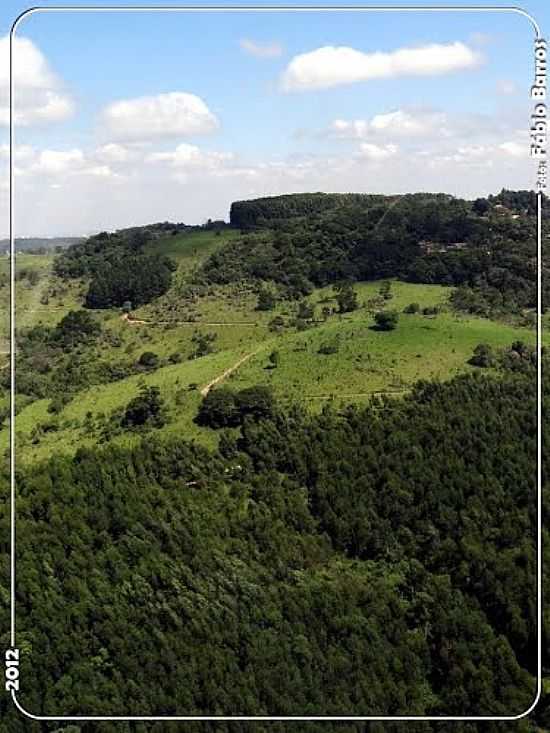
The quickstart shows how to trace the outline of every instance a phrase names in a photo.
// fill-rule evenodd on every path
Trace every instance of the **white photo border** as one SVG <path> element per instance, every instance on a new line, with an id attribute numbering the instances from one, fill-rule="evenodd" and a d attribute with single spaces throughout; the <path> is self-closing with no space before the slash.
<path id="1" fill-rule="evenodd" d="M 15 272 L 14 163 L 14 118 L 12 106 L 14 91 L 13 68 L 13 41 L 17 27 L 25 17 L 38 12 L 156 12 L 201 13 L 224 12 L 230 13 L 249 12 L 269 13 L 288 12 L 354 12 L 359 13 L 378 12 L 385 13 L 432 12 L 513 13 L 523 16 L 531 23 L 535 33 L 534 41 L 542 38 L 540 27 L 532 15 L 519 6 L 437 5 L 394 6 L 374 5 L 310 6 L 290 5 L 204 5 L 176 5 L 168 6 L 128 5 L 64 6 L 33 6 L 19 15 L 13 23 L 10 33 L 10 107 L 9 130 L 9 210 L 10 268 L 10 400 L 9 460 L 10 480 L 10 643 L 12 651 L 16 649 L 16 578 L 15 555 L 16 549 L 15 430 Z M 11 691 L 12 702 L 18 711 L 29 719 L 37 721 L 117 721 L 121 722 L 188 721 L 450 721 L 516 721 L 528 716 L 539 702 L 542 691 L 542 509 L 542 326 L 541 322 L 542 304 L 542 191 L 537 192 L 537 314 L 536 337 L 537 369 L 537 549 L 536 553 L 537 575 L 537 685 L 535 698 L 526 710 L 516 715 L 479 715 L 473 716 L 437 715 L 364 715 L 273 716 L 227 715 L 172 715 L 168 716 L 140 715 L 115 716 L 101 715 L 37 715 L 26 710 L 17 698 L 15 690 Z"/>

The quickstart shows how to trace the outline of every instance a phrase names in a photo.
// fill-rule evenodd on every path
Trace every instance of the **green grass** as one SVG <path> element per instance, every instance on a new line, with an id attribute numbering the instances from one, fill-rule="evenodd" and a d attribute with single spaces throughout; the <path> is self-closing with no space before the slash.
<path id="1" fill-rule="evenodd" d="M 197 231 L 164 237 L 154 241 L 145 247 L 152 252 L 169 256 L 177 262 L 184 264 L 188 268 L 194 267 L 219 248 L 239 234 L 236 230 L 223 230 L 218 234 L 213 231 Z"/>
<path id="2" fill-rule="evenodd" d="M 87 413 L 109 415 L 113 410 L 124 407 L 137 393 L 141 382 L 158 386 L 169 407 L 169 422 L 161 431 L 213 445 L 217 442 L 217 433 L 197 426 L 192 422 L 201 399 L 198 389 L 189 391 L 189 385 L 195 383 L 201 388 L 232 366 L 245 354 L 254 354 L 224 381 L 234 389 L 261 383 L 271 385 L 280 400 L 300 400 L 316 411 L 332 396 L 336 403 L 361 402 L 378 392 L 401 393 L 419 379 L 445 379 L 472 369 L 467 362 L 478 343 L 485 342 L 497 348 L 508 346 L 517 338 L 534 344 L 535 331 L 474 317 L 458 316 L 447 309 L 435 316 L 407 315 L 401 312 L 409 302 L 419 302 L 422 307 L 447 304 L 449 288 L 394 282 L 393 298 L 384 305 L 400 312 L 398 326 L 393 332 L 374 331 L 372 311 L 365 304 L 378 293 L 380 283 L 360 283 L 357 287 L 361 308 L 346 315 L 333 314 L 325 321 L 320 320 L 322 306 L 335 307 L 332 288 L 317 289 L 308 299 L 315 304 L 317 321 L 303 332 L 289 326 L 280 334 L 271 333 L 266 325 L 278 313 L 284 313 L 288 323 L 297 304 L 282 303 L 273 311 L 262 313 L 254 310 L 256 298 L 250 291 L 221 288 L 197 301 L 196 308 L 202 322 L 167 327 L 163 325 L 130 325 L 122 320 L 119 311 L 100 314 L 105 329 L 119 335 L 122 345 L 116 348 L 103 341 L 92 357 L 113 361 L 134 360 L 145 350 L 155 351 L 162 359 L 177 351 L 185 360 L 180 364 L 165 366 L 152 373 L 132 376 L 118 382 L 92 387 L 78 394 L 57 417 L 58 430 L 42 434 L 36 444 L 31 443 L 30 434 L 36 425 L 51 422 L 52 416 L 46 411 L 50 400 L 41 400 L 23 408 L 17 418 L 20 460 L 39 460 L 57 452 L 73 453 L 79 445 L 93 445 L 99 438 L 83 425 Z M 187 360 L 193 346 L 191 340 L 195 330 L 217 333 L 216 352 L 196 360 Z M 339 342 L 337 354 L 319 354 L 320 345 Z M 139 440 L 138 433 L 126 433 L 114 440 L 125 443 Z M 280 363 L 276 369 L 269 368 L 269 353 L 279 351 Z M 6 429 L 0 432 L 0 449 L 8 446 Z M 205 319 L 227 324 L 222 326 L 205 326 Z M 231 322 L 241 320 L 254 323 L 246 326 Z"/>
<path id="3" fill-rule="evenodd" d="M 201 388 L 244 355 L 244 350 L 235 349 L 205 356 L 199 359 L 165 367 L 151 373 L 135 375 L 118 382 L 92 387 L 79 393 L 63 410 L 57 417 L 48 413 L 49 399 L 38 400 L 22 410 L 15 421 L 20 460 L 40 460 L 49 456 L 52 452 L 72 453 L 80 446 L 91 446 L 97 442 L 98 436 L 92 434 L 83 424 L 87 414 L 91 412 L 96 419 L 99 414 L 109 415 L 112 411 L 124 406 L 138 394 L 141 384 L 159 387 L 163 396 L 168 397 L 170 422 L 161 430 L 166 434 L 175 434 L 186 439 L 200 438 L 201 442 L 212 445 L 218 440 L 211 431 L 199 428 L 193 421 L 202 397 L 197 389 L 189 390 L 189 385 L 197 384 Z M 53 421 L 58 423 L 58 430 L 44 433 L 36 443 L 31 442 L 30 435 L 35 427 Z M 126 433 L 114 439 L 119 443 L 128 444 L 140 440 L 140 433 Z M 8 443 L 7 429 L 0 431 L 0 450 L 6 450 Z M 180 391 L 181 404 L 175 404 L 174 396 Z"/>
<path id="4" fill-rule="evenodd" d="M 304 332 L 281 336 L 269 345 L 279 352 L 280 361 L 277 369 L 268 369 L 267 353 L 259 353 L 227 380 L 235 389 L 258 383 L 269 383 L 278 395 L 296 400 L 317 401 L 331 397 L 344 402 L 368 397 L 374 392 L 399 392 L 410 388 L 412 384 L 420 379 L 445 379 L 475 368 L 466 364 L 476 345 L 483 342 L 498 348 L 508 346 L 517 338 L 534 344 L 534 332 L 481 319 L 461 317 L 445 312 L 433 318 L 417 315 L 401 315 L 395 331 L 383 332 L 374 330 L 372 318 L 364 313 L 341 318 Z M 319 354 L 319 347 L 326 343 L 339 343 L 337 354 Z"/>

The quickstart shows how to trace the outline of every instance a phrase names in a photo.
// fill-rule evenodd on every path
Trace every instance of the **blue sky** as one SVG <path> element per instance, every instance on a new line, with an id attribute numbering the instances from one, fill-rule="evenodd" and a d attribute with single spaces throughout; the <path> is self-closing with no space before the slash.
<path id="1" fill-rule="evenodd" d="M 20 117 L 16 129 L 16 231 L 21 235 L 78 234 L 165 219 L 194 223 L 226 215 L 230 202 L 236 198 L 305 190 L 356 190 L 386 193 L 433 189 L 472 197 L 507 187 L 533 187 L 535 167 L 528 154 L 533 32 L 527 20 L 512 13 L 254 13 L 243 13 L 35 13 L 24 18 L 16 34 L 24 43 L 15 55 L 22 68 L 17 88 Z M 0 9 L 0 33 L 5 33 L 24 4 L 9 0 Z M 529 2 L 522 7 L 534 13 L 544 32 L 550 14 L 547 2 Z M 6 230 L 5 216 L 0 218 L 0 234 Z M 8 139 L 0 128 L 0 147 Z"/>

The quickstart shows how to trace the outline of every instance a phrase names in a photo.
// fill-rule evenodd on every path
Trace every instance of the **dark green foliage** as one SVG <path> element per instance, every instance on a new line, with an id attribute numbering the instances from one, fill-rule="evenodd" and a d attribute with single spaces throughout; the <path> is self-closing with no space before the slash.
<path id="1" fill-rule="evenodd" d="M 170 286 L 173 266 L 170 260 L 163 256 L 135 254 L 121 256 L 118 260 L 98 266 L 93 275 L 85 301 L 86 307 L 96 309 L 119 307 L 130 302 L 135 307 L 145 304 L 166 292 Z"/>
<path id="2" fill-rule="evenodd" d="M 340 345 L 338 337 L 329 342 L 325 342 L 321 344 L 318 350 L 318 353 L 324 355 L 329 355 L 333 354 L 338 353 Z"/>
<path id="3" fill-rule="evenodd" d="M 278 367 L 280 362 L 280 355 L 278 351 L 274 351 L 270 353 L 269 358 L 270 368 L 274 368 L 273 369 Z"/>
<path id="4" fill-rule="evenodd" d="M 276 333 L 279 333 L 283 331 L 285 326 L 285 321 L 282 316 L 278 315 L 273 318 L 269 323 L 269 330 Z"/>
<path id="5" fill-rule="evenodd" d="M 277 196 L 245 201 L 239 201 L 232 203 L 230 210 L 230 222 L 232 226 L 243 229 L 247 229 L 262 226 L 269 222 L 298 217 L 310 217 L 330 209 L 346 205 L 380 200 L 384 197 L 355 194 L 348 195 L 317 193 L 309 193 Z"/>
<path id="6" fill-rule="evenodd" d="M 487 213 L 490 209 L 490 205 L 487 199 L 483 198 L 478 198 L 473 202 L 472 208 L 475 213 L 479 215 L 483 215 Z"/>
<path id="7" fill-rule="evenodd" d="M 141 354 L 138 360 L 138 365 L 147 369 L 154 369 L 158 367 L 160 361 L 159 357 L 155 352 L 148 351 Z"/>
<path id="8" fill-rule="evenodd" d="M 258 294 L 258 300 L 257 304 L 256 309 L 260 311 L 265 311 L 272 310 L 276 304 L 276 300 L 275 296 L 272 291 L 262 287 Z"/>
<path id="9" fill-rule="evenodd" d="M 393 311 L 380 311 L 375 314 L 375 322 L 377 330 L 384 331 L 389 331 L 395 329 L 397 325 L 398 320 L 398 316 L 397 312 Z"/>
<path id="10" fill-rule="evenodd" d="M 200 406 L 196 419 L 197 424 L 216 429 L 224 427 L 235 427 L 241 425 L 247 417 L 256 420 L 272 417 L 275 412 L 276 404 L 271 388 L 261 385 L 246 388 L 236 393 L 229 389 L 224 387 L 210 390 L 204 398 Z"/>
<path id="11" fill-rule="evenodd" d="M 379 289 L 379 293 L 381 297 L 385 300 L 390 300 L 393 296 L 391 290 L 391 281 L 384 281 L 381 285 Z"/>
<path id="12" fill-rule="evenodd" d="M 478 344 L 475 348 L 473 354 L 469 361 L 471 365 L 486 368 L 491 367 L 496 365 L 496 356 L 491 346 L 487 344 Z"/>
<path id="13" fill-rule="evenodd" d="M 56 257 L 53 267 L 55 274 L 64 278 L 91 278 L 85 301 L 86 308 L 101 309 L 115 307 L 122 307 L 127 311 L 149 302 L 168 290 L 175 265 L 167 256 L 145 253 L 143 248 L 145 244 L 156 236 L 155 225 L 146 229 L 131 229 L 110 234 L 103 232 L 81 243 L 69 247 Z"/>
<path id="14" fill-rule="evenodd" d="M 57 414 L 62 411 L 66 404 L 71 400 L 71 396 L 66 393 L 57 396 L 51 400 L 49 405 L 47 409 L 48 413 L 53 414 Z"/>
<path id="15" fill-rule="evenodd" d="M 357 294 L 351 283 L 343 283 L 335 286 L 336 296 L 340 313 L 352 312 L 358 308 L 358 301 Z"/>
<path id="16" fill-rule="evenodd" d="M 65 347 L 74 345 L 85 342 L 99 335 L 101 331 L 101 325 L 87 312 L 83 310 L 77 311 L 70 311 L 63 317 L 53 330 L 53 338 L 57 340 Z"/>
<path id="17" fill-rule="evenodd" d="M 213 352 L 214 350 L 214 343 L 217 338 L 217 333 L 203 333 L 198 331 L 193 334 L 192 341 L 194 348 L 189 358 L 199 358 Z"/>
<path id="18" fill-rule="evenodd" d="M 536 306 L 536 200 L 531 192 L 503 192 L 497 197 L 489 197 L 490 207 L 488 216 L 480 216 L 469 202 L 446 195 L 420 194 L 400 196 L 333 195 L 313 194 L 277 197 L 234 203 L 231 220 L 236 226 L 255 230 L 228 244 L 209 258 L 198 275 L 200 282 L 225 283 L 246 279 L 275 281 L 288 298 L 298 298 L 310 292 L 313 284 L 320 286 L 345 280 L 368 280 L 393 277 L 415 282 L 460 286 L 452 301 L 457 308 L 498 316 Z M 548 299 L 550 278 L 544 278 L 544 302 Z"/>
<path id="19" fill-rule="evenodd" d="M 235 403 L 240 416 L 240 423 L 249 415 L 255 419 L 260 419 L 272 417 L 275 411 L 275 399 L 271 388 L 263 385 L 259 385 L 247 388 L 236 393 L 235 398 Z"/>
<path id="20" fill-rule="evenodd" d="M 297 312 L 297 319 L 299 320 L 308 321 L 314 319 L 314 306 L 306 300 L 299 301 Z"/>
<path id="21" fill-rule="evenodd" d="M 146 426 L 153 427 L 161 427 L 165 422 L 165 411 L 164 402 L 161 397 L 159 388 L 154 386 L 149 387 L 144 386 L 136 397 L 129 402 L 124 412 L 122 423 L 123 427 L 138 428 Z"/>
<path id="22" fill-rule="evenodd" d="M 219 454 L 182 441 L 144 441 L 135 448 L 80 449 L 74 458 L 60 457 L 18 472 L 18 644 L 22 649 L 20 702 L 36 714 L 324 714 L 519 714 L 531 704 L 535 690 L 536 392 L 532 372 L 493 379 L 476 373 L 445 384 L 422 383 L 404 400 L 376 400 L 369 406 L 313 416 L 295 407 L 258 420 L 245 419 L 239 440 L 223 432 Z M 2 718 L 10 733 L 29 729 L 4 696 Z M 325 723 L 318 732 L 348 730 Z M 2 525 L 7 528 L 8 508 L 0 509 Z M 1 565 L 6 583 L 8 559 Z"/>
<path id="23" fill-rule="evenodd" d="M 215 389 L 211 389 L 206 395 L 202 401 L 196 419 L 197 424 L 216 429 L 224 427 L 233 427 L 239 425 L 239 416 L 235 402 L 235 396 L 232 390 L 222 387 Z"/>
<path id="24" fill-rule="evenodd" d="M 404 308 L 403 312 L 409 314 L 414 314 L 419 312 L 420 311 L 420 307 L 419 303 L 413 302 L 415 303 L 411 303 Z"/>

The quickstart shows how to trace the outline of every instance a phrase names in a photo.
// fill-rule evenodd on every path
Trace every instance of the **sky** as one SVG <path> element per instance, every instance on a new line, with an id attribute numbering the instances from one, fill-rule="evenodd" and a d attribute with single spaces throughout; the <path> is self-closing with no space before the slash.
<path id="1" fill-rule="evenodd" d="M 533 29 L 527 19 L 513 12 L 298 12 L 260 13 L 251 9 L 244 12 L 34 12 L 21 19 L 14 41 L 15 187 L 15 236 L 56 236 L 79 235 L 166 220 L 194 224 L 227 217 L 232 200 L 307 191 L 390 193 L 433 191 L 473 198 L 508 188 L 534 188 L 536 165 L 529 155 L 530 87 L 533 82 Z M 8 31 L 14 19 L 26 6 L 17 0 L 5 0 L 0 11 L 0 237 L 8 233 Z M 535 0 L 522 6 L 533 13 L 544 31 L 550 16 L 549 3 Z"/>

